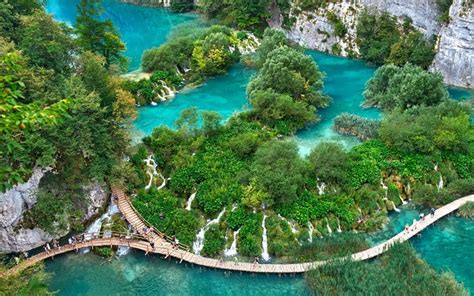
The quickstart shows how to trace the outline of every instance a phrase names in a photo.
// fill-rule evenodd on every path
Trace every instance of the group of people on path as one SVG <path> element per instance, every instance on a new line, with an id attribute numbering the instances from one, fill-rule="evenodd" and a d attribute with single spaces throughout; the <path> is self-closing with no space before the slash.
<path id="1" fill-rule="evenodd" d="M 424 213 L 420 213 L 419 215 L 420 219 L 418 222 L 415 217 L 413 220 L 412 227 L 413 225 L 412 231 L 418 230 L 417 229 L 417 224 L 420 220 L 420 222 L 424 222 L 426 217 Z M 407 234 L 410 232 L 410 225 L 406 223 L 404 233 Z M 436 211 L 435 208 L 431 208 L 430 211 L 430 216 L 433 217 L 434 217 Z"/>
<path id="2" fill-rule="evenodd" d="M 54 239 L 51 241 L 46 243 L 43 248 L 48 255 L 52 250 L 54 253 L 54 249 L 62 250 L 61 249 L 61 247 L 59 243 L 56 239 Z"/>

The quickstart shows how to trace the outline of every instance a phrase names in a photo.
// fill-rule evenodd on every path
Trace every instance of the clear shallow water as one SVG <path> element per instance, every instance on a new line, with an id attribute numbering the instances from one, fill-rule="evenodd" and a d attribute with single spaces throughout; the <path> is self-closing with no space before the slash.
<path id="1" fill-rule="evenodd" d="M 103 0 L 104 11 L 103 18 L 112 20 L 119 32 L 122 39 L 126 44 L 127 48 L 126 56 L 130 59 L 129 70 L 135 70 L 139 68 L 143 50 L 158 46 L 164 43 L 169 32 L 177 25 L 194 20 L 197 20 L 198 16 L 191 14 L 179 14 L 171 13 L 168 9 L 158 8 L 150 8 L 122 3 L 117 0 Z M 65 22 L 71 25 L 75 23 L 77 11 L 76 7 L 80 0 L 48 0 L 46 8 L 49 13 L 53 14 L 54 18 L 60 21 Z"/>
<path id="2" fill-rule="evenodd" d="M 458 217 L 454 214 L 444 218 L 423 231 L 420 235 L 410 240 L 419 255 L 438 271 L 451 271 L 459 282 L 463 282 L 464 286 L 472 292 L 474 292 L 474 221 Z M 390 221 L 383 231 L 369 237 L 369 241 L 374 245 L 388 239 L 403 230 L 406 224 L 412 224 L 414 218 L 419 219 L 420 211 L 409 205 L 399 207 L 403 210 L 399 213 L 393 212 L 389 215 Z M 430 210 L 423 210 L 426 215 Z"/>
<path id="3" fill-rule="evenodd" d="M 209 79 L 202 85 L 191 90 L 178 93 L 174 99 L 156 106 L 147 106 L 139 108 L 139 115 L 137 119 L 134 123 L 135 132 L 141 136 L 151 134 L 154 128 L 161 125 L 165 125 L 171 127 L 175 127 L 174 123 L 184 109 L 192 107 L 196 107 L 200 110 L 216 111 L 225 119 L 229 118 L 233 113 L 243 110 L 247 106 L 246 91 L 246 87 L 251 77 L 256 71 L 246 68 L 239 64 L 232 67 L 228 74 Z"/>
<path id="4" fill-rule="evenodd" d="M 50 284 L 50 290 L 57 290 L 59 295 L 137 295 L 144 296 L 148 295 L 199 296 L 224 295 L 277 296 L 308 295 L 302 276 L 286 277 L 234 273 L 226 274 L 222 271 L 203 269 L 162 259 L 156 256 L 145 256 L 142 252 L 133 251 L 129 254 L 109 263 L 97 256 L 89 253 L 84 255 L 68 254 L 46 262 L 46 271 L 55 273 Z"/>

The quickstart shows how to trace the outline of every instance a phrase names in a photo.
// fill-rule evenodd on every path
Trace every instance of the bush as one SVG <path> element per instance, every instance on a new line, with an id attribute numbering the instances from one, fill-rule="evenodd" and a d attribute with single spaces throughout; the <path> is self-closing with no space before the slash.
<path id="1" fill-rule="evenodd" d="M 467 218 L 474 219 L 474 202 L 468 202 L 458 209 L 458 215 L 465 218 Z"/>
<path id="2" fill-rule="evenodd" d="M 345 135 L 351 135 L 356 137 L 360 140 L 365 141 L 371 139 L 377 138 L 378 134 L 378 130 L 380 126 L 380 121 L 372 120 L 361 117 L 357 115 L 346 113 L 342 113 L 334 119 L 334 123 L 333 128 L 339 133 Z"/>
<path id="3" fill-rule="evenodd" d="M 114 253 L 113 249 L 109 247 L 95 247 L 94 249 L 93 247 L 93 252 L 98 255 L 104 258 L 109 258 L 113 257 Z"/>
<path id="4" fill-rule="evenodd" d="M 223 250 L 225 245 L 225 230 L 221 229 L 219 225 L 211 225 L 205 234 L 205 238 L 202 253 L 204 256 L 211 257 L 215 257 L 220 254 Z"/>
<path id="5" fill-rule="evenodd" d="M 260 256 L 262 251 L 261 247 L 262 239 L 262 232 L 261 223 L 263 218 L 261 213 L 249 213 L 248 216 L 239 233 L 237 245 L 239 253 L 244 256 L 249 256 L 253 257 Z"/>
<path id="6" fill-rule="evenodd" d="M 457 282 L 451 274 L 441 274 L 432 269 L 427 263 L 417 257 L 416 252 L 409 244 L 402 245 L 396 245 L 374 262 L 356 262 L 348 260 L 332 262 L 310 271 L 305 274 L 305 279 L 311 291 L 315 295 L 398 295 L 402 294 L 419 295 L 468 295 L 462 284 Z"/>

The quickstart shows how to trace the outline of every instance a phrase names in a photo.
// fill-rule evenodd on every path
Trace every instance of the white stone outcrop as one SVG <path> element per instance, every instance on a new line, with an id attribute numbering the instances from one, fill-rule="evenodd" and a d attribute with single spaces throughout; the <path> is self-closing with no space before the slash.
<path id="1" fill-rule="evenodd" d="M 474 88 L 474 2 L 459 0 L 454 0 L 453 4 L 450 9 L 450 23 L 442 28 L 439 35 L 438 51 L 430 70 L 441 72 L 445 79 L 446 83 L 463 87 Z"/>

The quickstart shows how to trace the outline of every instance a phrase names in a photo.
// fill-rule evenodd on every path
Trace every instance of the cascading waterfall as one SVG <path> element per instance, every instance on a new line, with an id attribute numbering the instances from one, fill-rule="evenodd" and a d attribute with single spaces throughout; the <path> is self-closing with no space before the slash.
<path id="1" fill-rule="evenodd" d="M 333 232 L 329 224 L 329 221 L 326 217 L 327 226 L 327 230 L 329 234 L 333 234 L 331 233 Z"/>
<path id="2" fill-rule="evenodd" d="M 191 209 L 192 203 L 196 196 L 197 192 L 193 192 L 195 193 L 192 193 L 186 203 L 186 210 L 191 211 Z"/>
<path id="3" fill-rule="evenodd" d="M 385 196 L 387 199 L 388 193 L 388 188 L 383 181 L 383 179 L 381 179 L 380 183 L 382 187 L 385 192 Z"/>
<path id="4" fill-rule="evenodd" d="M 224 250 L 224 255 L 228 257 L 234 256 L 238 255 L 237 248 L 237 238 L 240 231 L 240 227 L 239 229 L 233 232 L 233 240 L 231 244 L 230 248 Z"/>
<path id="5" fill-rule="evenodd" d="M 209 228 L 211 225 L 216 224 L 218 223 L 225 212 L 225 208 L 224 208 L 215 219 L 209 220 L 207 222 L 203 228 L 199 231 L 196 237 L 196 239 L 193 243 L 193 250 L 195 254 L 199 255 L 202 250 L 204 246 L 204 243 L 205 233 Z"/>
<path id="6" fill-rule="evenodd" d="M 403 205 L 405 205 L 409 203 L 400 196 L 402 195 L 399 195 L 399 197 Z"/>
<path id="7" fill-rule="evenodd" d="M 393 201 L 391 201 L 391 203 L 394 211 L 395 210 L 396 212 L 400 212 L 400 209 L 398 209 Z"/>
<path id="8" fill-rule="evenodd" d="M 284 221 L 287 222 L 293 234 L 296 234 L 298 231 L 294 225 L 293 223 L 292 223 L 288 220 L 279 214 L 278 213 L 278 217 Z"/>
<path id="9" fill-rule="evenodd" d="M 263 231 L 262 236 L 262 252 L 261 256 L 263 260 L 264 261 L 268 261 L 271 259 L 269 254 L 268 251 L 267 231 L 265 224 L 265 221 L 267 217 L 265 214 L 264 214 L 262 222 L 262 227 Z"/>
<path id="10" fill-rule="evenodd" d="M 440 177 L 439 181 L 437 185 L 438 191 L 442 189 L 443 189 L 444 185 L 444 182 L 441 172 L 438 171 L 438 164 L 435 164 L 434 167 L 434 171 L 439 173 Z"/>
<path id="11" fill-rule="evenodd" d="M 308 233 L 309 235 L 308 240 L 311 244 L 313 241 L 313 235 L 314 227 L 312 223 L 310 222 L 308 222 Z"/>
<path id="12" fill-rule="evenodd" d="M 148 158 L 144 160 L 145 163 L 147 168 L 147 172 L 146 172 L 150 178 L 149 183 L 146 185 L 145 190 L 149 190 L 151 187 L 153 183 L 155 176 L 159 176 L 162 180 L 162 184 L 158 187 L 158 191 L 166 186 L 166 181 L 171 179 L 170 178 L 166 179 L 162 174 L 157 172 L 157 165 L 154 159 L 152 154 L 150 154 Z"/>
<path id="13" fill-rule="evenodd" d="M 111 219 L 112 216 L 120 212 L 117 206 L 114 202 L 115 201 L 111 200 L 106 212 L 100 217 L 93 222 L 93 223 L 88 226 L 84 233 L 84 238 L 85 240 L 89 240 L 93 239 L 94 235 L 96 235 L 100 233 L 103 223 Z M 82 252 L 82 253 L 86 253 L 89 252 L 89 248 L 84 248 Z"/>
<path id="14" fill-rule="evenodd" d="M 175 91 L 173 90 L 169 87 L 167 85 L 164 81 L 160 80 L 161 83 L 164 90 L 164 95 L 165 101 L 168 98 L 173 98 L 175 95 Z"/>
<path id="15" fill-rule="evenodd" d="M 321 184 L 319 184 L 319 178 L 317 178 L 316 186 L 317 186 L 318 191 L 318 195 L 323 195 L 325 193 L 326 185 L 324 182 L 321 182 Z"/>
<path id="16" fill-rule="evenodd" d="M 337 228 L 337 232 L 339 233 L 343 232 L 342 231 L 339 218 L 337 218 L 338 227 Z"/>
<path id="17" fill-rule="evenodd" d="M 130 250 L 130 247 L 126 246 L 118 246 L 117 251 L 116 253 L 118 257 L 124 256 L 128 254 Z M 128 236 L 133 230 L 133 228 L 131 224 L 129 224 L 128 227 Z"/>

